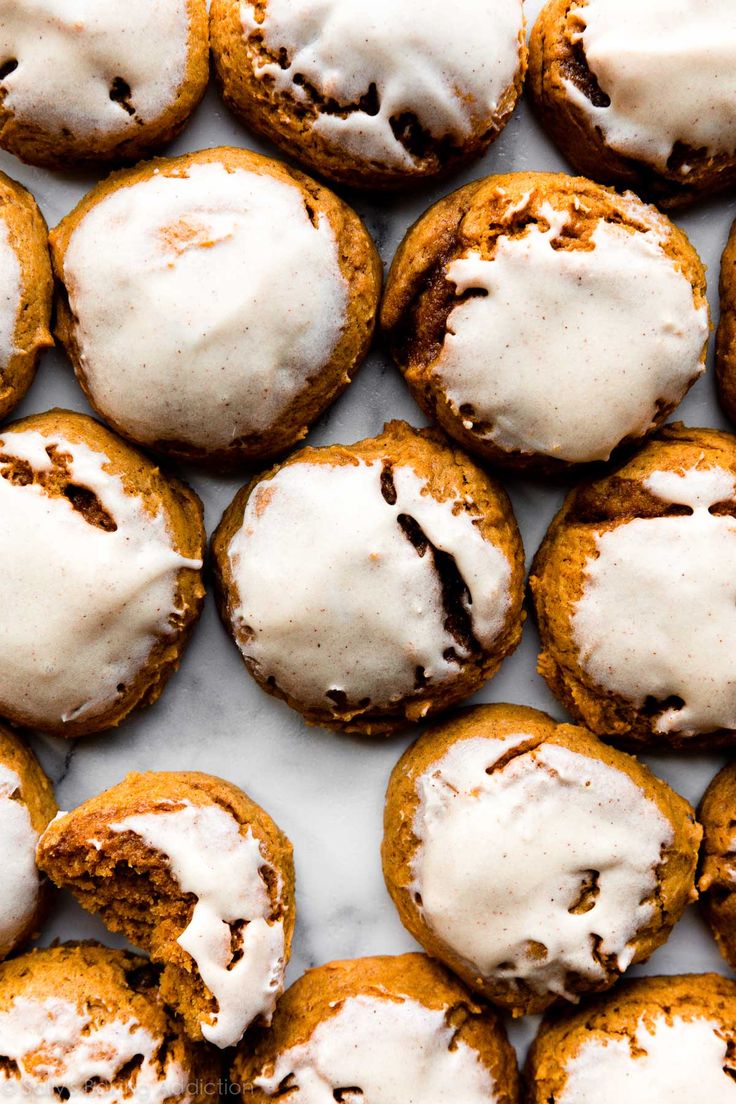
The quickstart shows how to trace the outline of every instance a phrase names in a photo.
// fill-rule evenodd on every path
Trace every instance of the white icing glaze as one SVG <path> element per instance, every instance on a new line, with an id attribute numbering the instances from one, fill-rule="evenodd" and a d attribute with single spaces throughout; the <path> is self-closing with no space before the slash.
<path id="1" fill-rule="evenodd" d="M 587 114 L 593 126 L 600 127 L 607 143 L 620 154 L 644 160 L 663 170 L 677 142 L 712 155 L 736 151 L 736 10 L 731 0 L 624 0 L 587 0 L 570 10 L 585 27 L 575 37 L 582 45 L 587 62 L 602 91 L 610 97 L 610 106 L 595 107 L 571 81 L 565 80 L 568 97 Z M 679 171 L 686 177 L 690 169 L 686 163 Z"/>
<path id="2" fill-rule="evenodd" d="M 0 1097 L 12 1101 L 36 1100 L 41 1104 L 58 1104 L 60 1088 L 69 1104 L 83 1104 L 93 1099 L 100 1104 L 124 1104 L 132 1099 L 150 1104 L 171 1104 L 172 1098 L 190 1101 L 187 1072 L 168 1055 L 162 1071 L 158 1064 L 158 1053 L 162 1042 L 134 1019 L 114 1019 L 97 1023 L 90 1013 L 61 998 L 53 997 L 40 1001 L 17 996 L 7 1011 L 0 1011 L 0 1054 L 18 1064 L 18 1074 L 4 1065 L 0 1068 Z M 111 1084 L 132 1059 L 141 1059 L 133 1073 L 124 1074 L 121 1084 Z"/>
<path id="3" fill-rule="evenodd" d="M 503 628 L 510 601 L 511 567 L 503 551 L 483 538 L 471 514 L 454 512 L 459 503 L 433 499 L 422 481 L 410 467 L 393 468 L 396 503 L 390 506 L 381 494 L 381 462 L 338 465 L 299 463 L 282 468 L 249 497 L 241 527 L 229 545 L 229 560 L 237 595 L 233 619 L 243 655 L 255 663 L 262 677 L 274 677 L 279 687 L 307 705 L 330 707 L 329 692 L 341 692 L 353 705 L 368 697 L 374 706 L 388 705 L 414 691 L 417 667 L 423 669 L 427 680 L 437 684 L 456 675 L 458 663 L 443 653 L 452 648 L 462 660 L 468 653 L 447 630 L 440 582 L 429 550 L 421 557 L 397 522 L 402 514 L 414 518 L 432 545 L 453 556 L 471 597 L 465 604 L 477 641 L 489 648 Z"/>
<path id="4" fill-rule="evenodd" d="M 0 382 L 4 369 L 16 351 L 15 335 L 21 303 L 22 287 L 20 261 L 11 241 L 8 226 L 4 219 L 0 218 Z"/>
<path id="5" fill-rule="evenodd" d="M 201 1022 L 203 1038 L 220 1047 L 234 1046 L 257 1016 L 269 1022 L 283 985 L 285 950 L 283 922 L 269 920 L 272 910 L 268 889 L 260 871 L 268 864 L 250 827 L 244 834 L 235 818 L 220 806 L 194 806 L 187 802 L 169 811 L 130 816 L 110 826 L 112 831 L 136 833 L 148 846 L 164 854 L 183 893 L 193 894 L 197 899 L 189 924 L 177 940 L 195 962 L 203 982 L 217 1000 L 218 1008 L 212 1022 Z M 234 960 L 230 925 L 242 923 L 240 957 Z"/>
<path id="6" fill-rule="evenodd" d="M 329 361 L 345 325 L 349 289 L 339 267 L 339 250 L 331 225 L 324 215 L 313 226 L 297 186 L 243 169 L 229 171 L 218 162 L 195 164 L 173 176 L 160 174 L 113 192 L 89 211 L 72 234 L 64 262 L 64 277 L 74 315 L 82 368 L 97 406 L 136 440 L 148 443 L 170 439 L 203 448 L 224 448 L 243 435 L 268 429 Z"/>
<path id="7" fill-rule="evenodd" d="M 692 515 L 634 519 L 596 536 L 597 555 L 586 561 L 584 591 L 573 612 L 571 626 L 581 668 L 600 686 L 641 707 L 649 696 L 663 703 L 673 695 L 685 701 L 680 709 L 676 703 L 663 710 L 656 723 L 657 732 L 690 735 L 721 728 L 736 728 L 736 673 L 733 658 L 736 641 L 736 519 L 709 514 L 709 506 L 734 499 L 736 492 L 733 476 L 722 469 L 687 470 L 683 475 L 665 471 L 654 472 L 644 483 L 649 491 L 664 501 L 691 507 Z"/>
<path id="8" fill-rule="evenodd" d="M 163 512 L 153 517 L 145 509 L 142 500 L 125 492 L 121 479 L 107 470 L 108 458 L 82 444 L 73 444 L 57 434 L 9 430 L 0 433 L 0 457 L 24 459 L 39 473 L 54 468 L 46 449 L 53 448 L 70 458 L 68 470 L 73 483 L 92 492 L 117 525 L 116 531 L 106 531 L 87 522 L 66 497 L 46 495 L 38 484 L 19 485 L 1 477 L 7 463 L 0 459 L 0 561 L 4 564 L 0 592 L 5 627 L 0 639 L 0 702 L 24 712 L 38 727 L 101 713 L 118 695 L 117 685 L 126 685 L 144 665 L 157 638 L 168 635 L 175 610 L 177 574 L 183 567 L 200 568 L 201 562 L 183 559 L 174 549 Z"/>
<path id="9" fill-rule="evenodd" d="M 360 995 L 345 1000 L 334 1015 L 318 1024 L 308 1041 L 280 1054 L 272 1074 L 255 1079 L 255 1086 L 268 1095 L 277 1095 L 284 1078 L 291 1076 L 289 1096 L 303 1104 L 333 1104 L 335 1091 L 342 1088 L 344 1101 L 365 1100 L 367 1104 L 404 1104 L 418 1100 L 425 1104 L 493 1104 L 498 1099 L 491 1074 L 482 1064 L 477 1053 L 464 1042 L 454 1040 L 455 1029 L 447 1023 L 443 1011 L 429 1009 L 414 1000 L 397 1001 Z"/>
<path id="10" fill-rule="evenodd" d="M 696 307 L 692 286 L 662 250 L 662 225 L 654 222 L 649 230 L 630 233 L 624 226 L 600 220 L 592 235 L 593 249 L 560 249 L 553 246 L 569 219 L 546 205 L 547 230 L 534 223 L 520 239 L 501 235 L 490 261 L 473 251 L 450 264 L 446 273 L 461 295 L 473 288 L 485 291 L 454 308 L 448 318 L 445 344 L 431 371 L 456 410 L 470 406 L 465 424 L 503 449 L 538 453 L 573 462 L 605 460 L 624 437 L 643 435 L 651 426 L 659 400 L 669 404 L 680 400 L 688 384 L 704 370 L 703 353 L 709 330 L 707 306 Z"/>
<path id="11" fill-rule="evenodd" d="M 677 1017 L 670 1021 L 659 1015 L 651 1022 L 639 1021 L 634 1041 L 620 1035 L 604 1039 L 595 1037 L 584 1043 L 566 1066 L 567 1079 L 561 1093 L 554 1098 L 560 1104 L 620 1104 L 624 1100 L 629 1104 L 693 1104 L 700 1101 L 709 1104 L 736 1104 L 736 1081 L 723 1069 L 728 1063 L 728 1048 L 717 1023 L 704 1019 L 685 1020 Z"/>
<path id="12" fill-rule="evenodd" d="M 628 968 L 634 953 L 631 941 L 653 913 L 650 902 L 662 849 L 673 840 L 669 822 L 626 774 L 598 761 L 550 743 L 516 755 L 493 770 L 504 754 L 532 738 L 526 733 L 503 740 L 475 738 L 458 742 L 416 782 L 420 801 L 412 829 L 419 842 L 412 861 L 413 889 L 424 920 L 443 942 L 485 978 L 522 979 L 534 991 L 576 998 L 567 986 L 570 972 L 596 983 L 607 977 L 593 953 L 598 940 L 601 952 L 614 958 L 620 970 Z M 572 912 L 593 872 L 597 872 L 597 894 L 588 912 Z M 532 952 L 531 943 L 547 948 L 546 957 Z"/>
<path id="13" fill-rule="evenodd" d="M 0 958 L 4 958 L 13 948 L 32 917 L 38 903 L 39 877 L 35 862 L 35 850 L 39 835 L 33 827 L 27 806 L 21 799 L 21 780 L 15 772 L 0 762 L 0 852 L 3 856 L 3 891 L 0 897 Z"/>
<path id="14" fill-rule="evenodd" d="M 135 131 L 140 124 L 153 122 L 173 104 L 184 81 L 187 62 L 189 19 L 186 0 L 111 0 L 101 5 L 98 0 L 0 0 L 0 57 L 3 62 L 15 58 L 18 66 L 3 79 L 4 107 L 19 119 L 61 136 L 66 131 L 93 141 L 95 137 Z M 116 77 L 128 83 L 133 115 L 110 95 Z"/>
<path id="15" fill-rule="evenodd" d="M 308 103 L 308 95 L 296 78 L 304 78 L 324 99 L 357 105 L 373 86 L 378 98 L 378 111 L 352 110 L 343 115 L 320 111 L 313 129 L 331 143 L 358 156 L 398 169 L 412 169 L 415 159 L 393 133 L 391 120 L 405 113 L 415 115 L 424 129 L 437 139 L 448 136 L 461 143 L 476 130 L 486 128 L 497 113 L 502 97 L 514 80 L 520 61 L 520 36 L 523 25 L 522 0 L 459 0 L 451 10 L 440 0 L 426 0 L 396 4 L 394 0 L 375 0 L 368 6 L 360 0 L 268 0 L 264 21 L 258 24 L 253 0 L 241 0 L 241 16 L 245 34 L 262 33 L 267 47 L 275 54 L 285 48 L 289 59 L 288 68 L 266 62 L 256 74 L 273 80 L 276 89 Z"/>

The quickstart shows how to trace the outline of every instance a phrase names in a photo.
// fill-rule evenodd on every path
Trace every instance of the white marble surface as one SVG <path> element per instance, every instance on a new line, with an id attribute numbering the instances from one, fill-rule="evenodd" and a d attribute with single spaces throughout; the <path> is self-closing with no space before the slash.
<path id="1" fill-rule="evenodd" d="M 222 775 L 244 788 L 270 812 L 294 842 L 298 877 L 298 923 L 289 977 L 292 981 L 306 968 L 334 958 L 400 952 L 415 947 L 398 920 L 383 884 L 379 858 L 383 796 L 389 773 L 411 736 L 371 742 L 307 728 L 286 706 L 264 695 L 250 679 L 218 620 L 211 594 L 182 666 L 155 707 L 141 713 L 115 731 L 75 743 L 39 737 L 35 745 L 56 786 L 60 807 L 68 809 L 121 779 L 128 770 L 195 769 Z M 453 188 L 484 174 L 520 170 L 566 170 L 565 164 L 522 102 L 503 135 L 484 158 L 453 180 L 406 196 L 374 200 L 345 194 L 363 215 L 387 265 L 405 230 L 430 203 Z M 385 420 L 401 416 L 418 425 L 424 420 L 383 351 L 376 347 L 351 387 L 312 431 L 308 443 L 350 442 L 379 432 Z M 561 720 L 565 715 L 535 671 L 537 644 L 534 627 L 527 622 L 522 645 L 476 700 L 523 703 L 545 709 Z M 726 970 L 695 908 L 691 908 L 665 947 L 635 973 Z M 677 217 L 708 265 L 709 293 L 715 314 L 720 255 L 736 210 L 736 197 L 704 204 Z M 52 226 L 71 209 L 93 180 L 23 166 L 7 154 L 0 154 L 0 168 L 32 189 Z M 229 115 L 212 87 L 192 123 L 170 152 L 178 153 L 227 143 L 265 150 Z M 33 387 L 17 414 L 25 415 L 57 405 L 88 411 L 86 401 L 62 352 L 47 352 Z M 564 487 L 507 479 L 530 559 L 564 494 Z M 655 770 L 695 804 L 724 759 L 720 756 L 682 755 L 646 757 Z M 59 896 L 41 939 L 94 937 L 116 942 L 95 919 L 84 914 L 69 897 Z M 694 387 L 676 415 L 689 424 L 728 427 L 715 402 L 712 368 Z M 204 500 L 209 533 L 243 479 L 217 479 L 192 470 L 184 473 Z M 532 1019 L 511 1026 L 512 1036 L 522 1052 L 535 1027 Z M 541 0 L 527 0 L 530 22 L 541 6 Z"/>

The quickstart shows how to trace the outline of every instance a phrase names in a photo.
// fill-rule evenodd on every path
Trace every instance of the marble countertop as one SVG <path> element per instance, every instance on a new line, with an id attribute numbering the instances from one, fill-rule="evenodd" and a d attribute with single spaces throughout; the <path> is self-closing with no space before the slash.
<path id="1" fill-rule="evenodd" d="M 242 787 L 271 814 L 294 843 L 297 872 L 297 928 L 288 978 L 291 982 L 307 968 L 333 959 L 411 950 L 417 947 L 402 927 L 384 886 L 379 859 L 384 791 L 393 765 L 416 733 L 386 740 L 352 738 L 309 728 L 287 706 L 265 695 L 247 674 L 216 613 L 210 585 L 205 611 L 181 666 L 158 703 L 107 734 L 72 742 L 38 736 L 34 744 L 55 785 L 60 808 L 68 809 L 120 780 L 130 770 L 196 769 L 223 776 Z M 437 198 L 465 182 L 490 173 L 528 170 L 565 171 L 567 167 L 522 101 L 503 134 L 486 156 L 449 181 L 402 196 L 374 199 L 343 193 L 362 215 L 388 266 L 406 228 Z M 385 421 L 399 417 L 419 426 L 425 421 L 384 351 L 376 346 L 352 385 L 308 435 L 308 444 L 350 442 L 379 433 Z M 565 714 L 535 670 L 538 643 L 533 623 L 527 621 L 521 646 L 475 700 L 519 703 L 542 708 L 561 720 Z M 729 974 L 696 909 L 691 908 L 664 947 L 633 974 L 715 971 Z M 736 208 L 736 196 L 707 203 L 676 216 L 707 264 L 710 301 L 716 318 L 719 261 Z M 32 190 L 52 227 L 72 208 L 94 180 L 25 166 L 0 152 L 0 168 Z M 254 140 L 229 114 L 212 87 L 190 126 L 168 152 L 175 154 L 228 143 L 274 153 Z M 37 379 L 15 416 L 39 412 L 56 405 L 90 412 L 64 354 L 55 350 L 44 355 Z M 512 498 L 530 560 L 565 492 L 565 485 L 504 479 Z M 696 804 L 724 757 L 683 754 L 646 756 L 649 765 L 692 802 Z M 95 937 L 110 944 L 121 943 L 65 895 L 59 895 L 40 940 Z M 689 424 L 730 428 L 716 405 L 711 353 L 708 372 L 694 387 L 674 417 Z M 209 534 L 245 477 L 216 478 L 188 468 L 182 472 L 204 500 Z M 511 1025 L 511 1036 L 522 1054 L 536 1027 L 536 1017 Z M 527 0 L 527 17 L 531 25 L 543 0 Z"/>

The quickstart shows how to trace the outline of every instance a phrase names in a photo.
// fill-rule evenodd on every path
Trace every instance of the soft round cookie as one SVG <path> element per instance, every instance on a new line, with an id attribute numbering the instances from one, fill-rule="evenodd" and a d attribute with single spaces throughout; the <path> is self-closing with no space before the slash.
<path id="1" fill-rule="evenodd" d="M 282 987 L 295 921 L 292 845 L 265 812 L 233 784 L 212 776 L 195 772 L 150 772 L 130 775 L 121 783 L 55 819 L 38 843 L 38 864 L 58 886 L 71 890 L 85 909 L 99 914 L 110 930 L 123 933 L 132 945 L 145 949 L 163 968 L 160 985 L 162 999 L 182 1017 L 186 1033 L 197 1042 L 203 1039 L 221 1048 L 236 1044 L 253 1021 L 269 1023 Z"/>
<path id="2" fill-rule="evenodd" d="M 156 987 L 155 972 L 143 958 L 88 942 L 37 950 L 0 965 L 0 1093 L 12 1099 L 33 1099 L 42 1104 L 83 1104 L 93 1098 L 111 1104 L 134 1100 L 154 1104 L 208 1104 L 218 1083 L 219 1071 L 215 1057 L 207 1046 L 194 1047 L 187 1039 L 176 1020 L 167 1014 Z"/>
<path id="3" fill-rule="evenodd" d="M 537 710 L 511 705 L 487 705 L 468 709 L 425 733 L 402 757 L 393 772 L 387 792 L 382 852 L 385 881 L 404 925 L 419 942 L 482 995 L 518 1015 L 540 1012 L 560 998 L 576 1002 L 582 994 L 609 988 L 631 964 L 647 959 L 666 939 L 688 903 L 696 898 L 694 879 L 701 832 L 690 805 L 630 755 L 609 748 L 584 729 L 556 722 Z"/>
<path id="4" fill-rule="evenodd" d="M 546 1018 L 530 1051 L 527 1067 L 528 1104 L 637 1104 L 695 1104 L 734 1104 L 736 1100 L 736 983 L 714 974 L 641 978 L 621 984 L 612 995 L 589 1003 L 580 1011 Z"/>
<path id="5" fill-rule="evenodd" d="M 719 286 L 720 314 L 716 338 L 716 372 L 720 402 L 727 415 L 732 421 L 736 421 L 736 222 L 731 228 L 727 244 L 724 250 L 721 263 Z"/>
<path id="6" fill-rule="evenodd" d="M 324 176 L 348 185 L 375 188 L 395 187 L 444 173 L 486 150 L 507 122 L 521 91 L 527 63 L 522 0 L 459 0 L 450 8 L 440 0 L 374 0 L 369 6 L 358 0 L 212 0 L 211 35 L 215 72 L 227 104 L 255 131 Z"/>
<path id="7" fill-rule="evenodd" d="M 21 419 L 0 431 L 0 511 L 4 520 L 0 534 L 0 603 L 4 617 L 0 653 L 0 714 L 14 722 L 66 737 L 84 735 L 117 725 L 137 706 L 155 701 L 175 668 L 200 611 L 204 594 L 201 572 L 205 538 L 200 500 L 185 484 L 164 475 L 153 463 L 87 416 L 61 409 Z"/>
<path id="8" fill-rule="evenodd" d="M 607 460 L 619 444 L 634 442 L 664 422 L 705 367 L 709 322 L 704 268 L 685 235 L 660 213 L 630 193 L 620 195 L 585 179 L 556 174 L 530 172 L 490 177 L 469 184 L 434 205 L 408 232 L 392 264 L 382 308 L 382 324 L 394 357 L 421 408 L 465 447 L 489 462 L 526 470 L 557 471 L 573 463 Z"/>
<path id="9" fill-rule="evenodd" d="M 380 436 L 351 445 L 304 449 L 242 489 L 226 511 L 213 539 L 213 556 L 221 615 L 253 677 L 266 691 L 286 701 L 312 724 L 365 735 L 390 734 L 471 694 L 489 679 L 520 639 L 522 623 L 523 549 L 511 506 L 504 490 L 434 430 L 417 431 L 404 422 L 391 422 Z"/>
<path id="10" fill-rule="evenodd" d="M 733 662 L 736 639 L 736 437 L 711 429 L 695 429 L 669 424 L 623 467 L 599 480 L 573 489 L 547 532 L 533 564 L 530 581 L 542 645 L 538 668 L 553 692 L 573 716 L 601 736 L 627 742 L 694 748 L 732 744 L 736 730 L 736 679 Z"/>
<path id="11" fill-rule="evenodd" d="M 442 968 L 420 953 L 334 962 L 308 971 L 282 996 L 271 1028 L 237 1053 L 230 1075 L 231 1083 L 239 1086 L 243 1104 L 263 1104 L 287 1092 L 292 1101 L 305 1104 L 353 1100 L 401 1102 L 419 1100 L 424 1104 L 442 1104 L 453 1099 L 468 1104 L 519 1104 L 517 1062 L 500 1020 Z"/>
<path id="12" fill-rule="evenodd" d="M 47 909 L 49 894 L 47 881 L 40 877 L 35 858 L 36 846 L 40 836 L 57 812 L 52 786 L 33 753 L 10 729 L 0 724 L 0 852 L 3 856 L 3 889 L 0 898 L 0 960 L 15 951 L 37 932 Z"/>
<path id="13" fill-rule="evenodd" d="M 736 967 L 736 764 L 731 763 L 722 769 L 711 782 L 702 801 L 698 815 L 704 830 L 699 884 L 700 898 L 706 919 L 722 954 L 732 967 Z"/>
<path id="14" fill-rule="evenodd" d="M 48 234 L 45 221 L 31 193 L 0 171 L 0 419 L 5 417 L 25 395 L 33 379 L 41 350 L 54 344 L 50 331 L 53 282 L 48 250 Z"/>
<path id="15" fill-rule="evenodd" d="M 64 290 L 59 302 L 57 331 L 91 404 L 116 430 L 140 444 L 187 459 L 225 464 L 262 459 L 283 451 L 305 435 L 308 427 L 349 383 L 370 345 L 381 286 L 381 261 L 359 217 L 329 190 L 280 163 L 245 150 L 221 148 L 154 162 L 115 175 L 93 189 L 50 235 L 55 272 Z"/>
<path id="16" fill-rule="evenodd" d="M 94 0 L 0 0 L 0 146 L 28 163 L 62 170 L 97 163 L 133 161 L 159 150 L 182 130 L 204 93 L 209 78 L 209 38 L 206 0 L 107 0 L 103 5 Z"/>
<path id="17" fill-rule="evenodd" d="M 532 99 L 545 127 L 576 170 L 603 182 L 631 188 L 656 200 L 662 206 L 678 206 L 736 183 L 736 15 L 731 0 L 636 0 L 549 0 L 537 19 L 530 38 L 529 74 Z"/>

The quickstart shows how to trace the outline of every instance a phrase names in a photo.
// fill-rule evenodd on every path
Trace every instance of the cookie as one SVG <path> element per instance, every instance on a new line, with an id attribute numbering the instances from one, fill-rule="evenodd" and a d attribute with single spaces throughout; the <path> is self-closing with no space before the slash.
<path id="1" fill-rule="evenodd" d="M 530 38 L 529 82 L 532 99 L 547 131 L 576 170 L 606 183 L 633 188 L 664 206 L 679 206 L 736 183 L 736 24 L 732 0 L 649 0 L 645 5 L 633 0 L 549 0 L 537 19 Z"/>
<path id="2" fill-rule="evenodd" d="M 542 645 L 538 670 L 571 714 L 599 735 L 631 743 L 693 748 L 731 744 L 736 726 L 736 689 L 732 658 L 736 642 L 736 584 L 732 565 L 736 549 L 736 438 L 718 430 L 668 426 L 623 467 L 600 480 L 574 488 L 550 527 L 535 560 L 530 579 Z"/>
<path id="3" fill-rule="evenodd" d="M 716 372 L 720 402 L 725 412 L 732 421 L 736 421 L 736 223 L 733 224 L 722 258 L 719 284 L 720 302 L 720 316 L 716 339 Z"/>
<path id="4" fill-rule="evenodd" d="M 582 994 L 609 988 L 632 963 L 643 961 L 666 940 L 688 903 L 695 899 L 694 878 L 701 831 L 688 804 L 633 757 L 605 746 L 586 730 L 557 722 L 535 710 L 507 704 L 472 707 L 427 732 L 405 753 L 392 774 L 387 792 L 382 853 L 385 882 L 406 928 L 430 954 L 444 962 L 472 988 L 516 1015 L 540 1012 L 557 1000 L 577 1001 Z"/>
<path id="5" fill-rule="evenodd" d="M 291 844 L 266 813 L 237 787 L 219 778 L 195 772 L 129 774 L 123 782 L 56 819 L 43 835 L 38 848 L 38 863 L 58 886 L 71 890 L 86 910 L 100 915 L 110 930 L 123 933 L 132 945 L 146 949 L 163 967 L 160 986 L 163 1000 L 182 1017 L 187 1035 L 223 1048 L 236 1044 L 253 1021 L 270 1022 L 283 982 L 294 926 L 294 874 Z"/>
<path id="6" fill-rule="evenodd" d="M 12 1099 L 34 1099 L 44 1104 L 58 1104 L 59 1100 L 77 1104 L 95 1097 L 109 1104 L 119 1104 L 132 1099 L 153 1104 L 205 1104 L 216 1091 L 219 1071 L 211 1052 L 205 1047 L 194 1047 L 183 1034 L 177 1022 L 166 1012 L 155 984 L 155 973 L 141 957 L 89 943 L 64 945 L 36 951 L 0 964 L 0 1091 Z"/>
<path id="7" fill-rule="evenodd" d="M 736 984 L 715 974 L 643 978 L 620 985 L 612 996 L 594 1001 L 576 1013 L 546 1019 L 532 1048 L 528 1064 L 528 1104 L 620 1104 L 624 1100 L 633 1104 L 693 1104 L 696 1100 L 712 1104 L 733 1104 L 736 1098 L 734 1049 L 736 1045 Z"/>
<path id="8" fill-rule="evenodd" d="M 46 223 L 32 195 L 18 183 L 0 172 L 0 419 L 5 417 L 22 399 L 33 380 L 41 351 L 54 344 L 49 329 L 50 324 L 53 282 L 48 251 Z"/>
<path id="9" fill-rule="evenodd" d="M 526 52 L 522 0 L 461 0 L 450 8 L 439 0 L 377 0 L 369 6 L 357 0 L 323 0 L 316 8 L 312 0 L 212 0 L 211 35 L 215 73 L 227 104 L 250 128 L 325 177 L 349 185 L 373 188 L 396 187 L 448 172 L 485 151 L 509 119 L 521 91 L 526 65 Z"/>
<path id="10" fill-rule="evenodd" d="M 403 422 L 391 422 L 380 436 L 351 445 L 304 449 L 242 489 L 226 511 L 213 539 L 213 557 L 221 615 L 253 677 L 266 691 L 286 701 L 312 724 L 367 735 L 392 733 L 471 694 L 488 680 L 520 639 L 522 622 L 523 548 L 509 500 L 502 489 L 435 431 L 418 431 Z"/>
<path id="11" fill-rule="evenodd" d="M 309 971 L 287 991 L 278 1006 L 272 1029 L 238 1051 L 231 1072 L 231 1083 L 239 1086 L 242 1102 L 261 1104 L 287 1093 L 293 1102 L 332 1100 L 408 1101 L 420 1099 L 425 1104 L 457 1100 L 467 1104 L 518 1104 L 519 1094 L 515 1056 L 499 1019 L 438 965 L 419 953 L 331 963 Z"/>
<path id="12" fill-rule="evenodd" d="M 664 421 L 705 368 L 709 321 L 704 267 L 684 234 L 659 212 L 630 193 L 620 195 L 582 178 L 532 172 L 491 177 L 473 182 L 434 205 L 408 232 L 394 259 L 382 308 L 382 324 L 394 357 L 420 407 L 462 445 L 489 463 L 545 473 L 561 471 L 571 464 L 607 460 L 620 444 L 636 442 Z"/>
<path id="13" fill-rule="evenodd" d="M 41 834 L 57 811 L 51 784 L 33 754 L 10 729 L 0 724 L 0 849 L 3 855 L 3 892 L 0 901 L 0 959 L 7 957 L 37 933 L 46 911 L 49 895 L 47 882 L 39 875 L 35 859 L 36 845 Z"/>
<path id="14" fill-rule="evenodd" d="M 280 163 L 244 150 L 221 148 L 150 163 L 116 175 L 94 188 L 50 235 L 56 275 L 62 287 L 56 328 L 91 404 L 118 431 L 138 443 L 186 459 L 225 464 L 261 459 L 283 451 L 304 436 L 308 427 L 345 388 L 369 348 L 380 293 L 381 271 L 377 251 L 357 215 L 330 191 Z"/>
<path id="15" fill-rule="evenodd" d="M 58 169 L 137 160 L 160 149 L 182 130 L 206 90 L 209 73 L 209 47 L 206 0 L 109 0 L 103 5 L 85 0 L 0 0 L 0 146 L 28 163 Z"/>
<path id="16" fill-rule="evenodd" d="M 704 831 L 699 886 L 703 911 L 721 953 L 732 967 L 736 966 L 736 766 L 730 763 L 719 772 L 708 787 L 699 811 L 699 817 Z"/>
<path id="17" fill-rule="evenodd" d="M 4 630 L 0 644 L 0 714 L 13 722 L 67 737 L 86 735 L 118 724 L 137 706 L 154 702 L 176 666 L 201 609 L 204 593 L 201 576 L 204 535 L 201 503 L 189 488 L 160 470 L 89 417 L 68 411 L 54 410 L 20 420 L 0 431 L 0 510 L 4 519 L 0 540 L 0 605 L 4 614 Z"/>

